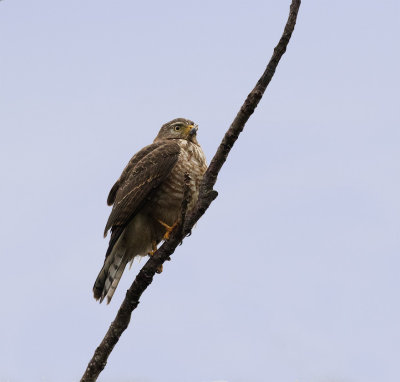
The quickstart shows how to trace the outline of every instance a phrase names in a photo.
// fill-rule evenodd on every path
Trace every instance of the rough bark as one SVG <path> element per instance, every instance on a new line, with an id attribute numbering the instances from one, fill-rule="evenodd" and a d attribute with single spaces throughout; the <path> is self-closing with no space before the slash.
<path id="1" fill-rule="evenodd" d="M 177 247 L 187 235 L 191 233 L 191 229 L 204 213 L 218 194 L 213 188 L 216 182 L 218 174 L 226 160 L 230 151 L 243 129 L 245 124 L 256 108 L 273 76 L 280 59 L 285 52 L 295 26 L 301 0 L 292 0 L 289 16 L 283 33 L 264 72 L 253 89 L 249 94 L 226 133 L 204 176 L 200 189 L 198 202 L 192 212 L 186 217 L 186 207 L 189 203 L 186 191 L 182 206 L 182 223 L 172 234 L 169 240 L 163 244 L 141 269 L 128 291 L 124 300 L 114 320 L 111 324 L 104 338 L 96 350 L 80 382 L 94 382 L 106 365 L 108 357 L 124 331 L 128 326 L 133 311 L 138 306 L 141 295 L 151 283 L 158 269 L 174 252 Z M 187 183 L 190 178 L 186 177 Z"/>

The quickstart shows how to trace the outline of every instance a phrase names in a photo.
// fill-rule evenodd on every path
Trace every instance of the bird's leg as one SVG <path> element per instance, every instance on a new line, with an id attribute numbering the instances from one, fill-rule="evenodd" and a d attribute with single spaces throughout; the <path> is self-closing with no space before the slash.
<path id="1" fill-rule="evenodd" d="M 159 223 L 165 227 L 166 229 L 166 231 L 164 235 L 163 240 L 169 240 L 170 236 L 172 232 L 176 227 L 178 225 L 179 221 L 177 221 L 171 226 L 170 226 L 164 222 L 158 219 L 157 219 Z"/>
<path id="2" fill-rule="evenodd" d="M 151 258 L 157 250 L 157 245 L 156 241 L 152 241 L 152 249 L 149 253 L 148 251 L 148 254 Z M 163 267 L 162 263 L 157 269 L 156 272 L 160 274 L 161 272 L 162 274 Z"/>
<path id="3" fill-rule="evenodd" d="M 157 250 L 157 245 L 156 241 L 153 240 L 152 243 L 152 249 L 149 253 L 148 251 L 148 254 L 150 257 L 154 255 L 154 254 Z"/>

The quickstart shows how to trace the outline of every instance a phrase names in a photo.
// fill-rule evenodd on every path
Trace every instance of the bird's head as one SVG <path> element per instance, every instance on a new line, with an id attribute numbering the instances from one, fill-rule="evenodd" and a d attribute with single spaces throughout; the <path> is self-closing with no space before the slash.
<path id="1" fill-rule="evenodd" d="M 182 118 L 177 118 L 163 125 L 160 130 L 155 140 L 156 141 L 166 139 L 184 139 L 192 142 L 198 144 L 196 137 L 198 126 L 192 121 Z"/>

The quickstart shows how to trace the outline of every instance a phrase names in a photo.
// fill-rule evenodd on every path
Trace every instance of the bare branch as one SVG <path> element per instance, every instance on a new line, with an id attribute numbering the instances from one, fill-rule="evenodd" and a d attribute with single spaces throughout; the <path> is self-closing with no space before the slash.
<path id="1" fill-rule="evenodd" d="M 106 365 L 108 357 L 129 323 L 132 312 L 138 305 L 140 297 L 146 288 L 150 285 L 157 270 L 174 252 L 176 248 L 191 231 L 194 225 L 204 213 L 218 194 L 213 189 L 219 172 L 225 162 L 232 147 L 242 131 L 246 122 L 254 111 L 262 97 L 275 72 L 277 66 L 282 56 L 285 52 L 296 23 L 297 15 L 302 0 L 292 0 L 289 16 L 283 33 L 264 72 L 253 89 L 248 96 L 224 137 L 204 176 L 200 189 L 200 193 L 196 206 L 189 216 L 185 216 L 188 202 L 187 191 L 182 204 L 182 216 L 180 228 L 175 230 L 168 241 L 164 243 L 146 263 L 140 271 L 128 291 L 115 319 L 110 326 L 103 340 L 96 350 L 80 382 L 94 382 Z M 185 184 L 190 180 L 185 177 Z"/>

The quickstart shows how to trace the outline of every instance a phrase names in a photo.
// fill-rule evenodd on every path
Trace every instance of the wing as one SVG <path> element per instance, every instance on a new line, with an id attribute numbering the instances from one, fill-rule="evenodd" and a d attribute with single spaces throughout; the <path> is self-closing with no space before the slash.
<path id="1" fill-rule="evenodd" d="M 110 206 L 114 204 L 117 192 L 121 184 L 123 184 L 136 164 L 148 154 L 155 149 L 161 145 L 158 143 L 153 143 L 153 144 L 146 146 L 133 156 L 123 171 L 120 177 L 110 190 L 107 200 L 107 204 Z"/>
<path id="2" fill-rule="evenodd" d="M 172 140 L 162 141 L 146 147 L 133 157 L 123 172 L 120 178 L 110 191 L 108 201 L 112 201 L 114 205 L 105 228 L 104 237 L 112 226 L 114 231 L 118 227 L 117 231 L 121 231 L 120 228 L 124 227 L 134 216 L 146 200 L 146 197 L 162 183 L 169 174 L 176 163 L 180 152 L 180 146 Z M 118 240 L 115 237 L 113 241 Z"/>

